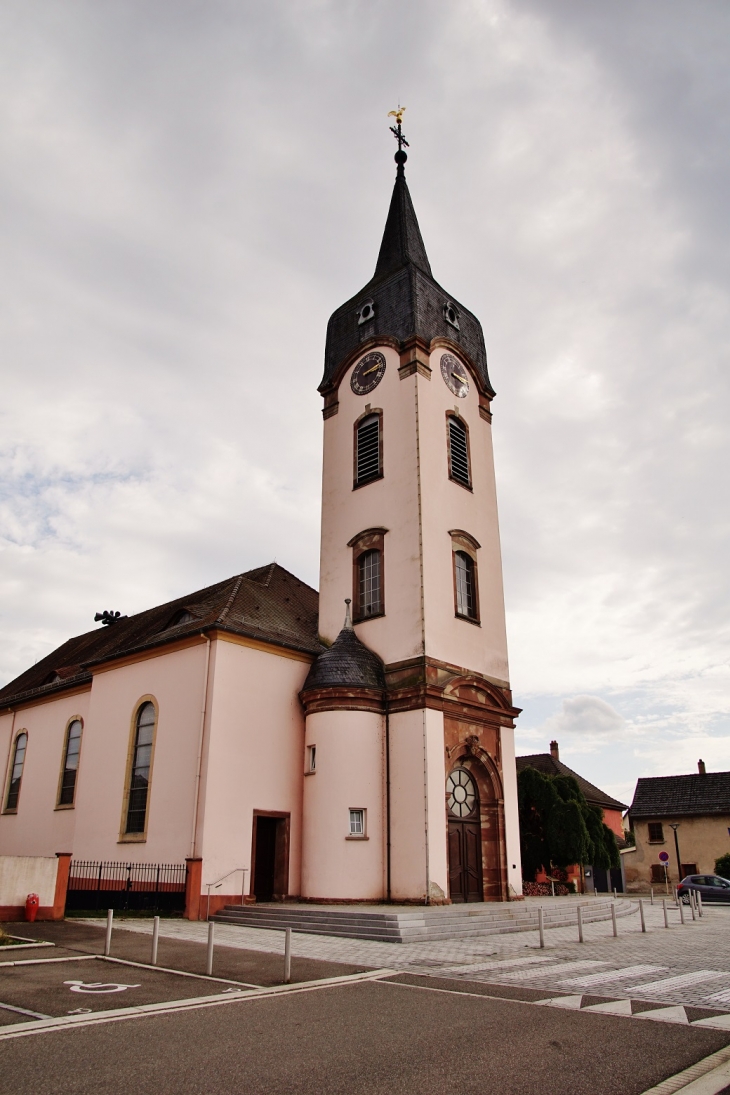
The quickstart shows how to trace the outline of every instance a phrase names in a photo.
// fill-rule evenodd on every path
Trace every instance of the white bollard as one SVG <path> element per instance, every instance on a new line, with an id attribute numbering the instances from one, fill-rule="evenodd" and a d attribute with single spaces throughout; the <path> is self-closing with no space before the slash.
<path id="1" fill-rule="evenodd" d="M 701 892 L 698 891 L 697 895 L 699 916 L 703 917 L 704 913 L 703 912 L 702 897 Z"/>
<path id="2" fill-rule="evenodd" d="M 579 905 L 577 909 L 578 938 L 580 943 L 584 942 L 583 928 L 582 911 L 582 907 Z"/>
<path id="3" fill-rule="evenodd" d="M 545 947 L 544 926 L 544 911 L 542 907 L 538 907 L 538 912 L 539 945 L 541 949 Z"/>
<path id="4" fill-rule="evenodd" d="M 661 901 L 663 906 L 664 925 L 667 930 L 669 927 L 668 914 L 666 898 Z"/>
<path id="5" fill-rule="evenodd" d="M 159 935 L 160 917 L 156 915 L 153 919 L 153 929 L 151 955 L 151 964 L 156 966 L 157 962 L 158 945 Z"/>
<path id="6" fill-rule="evenodd" d="M 289 984 L 291 980 L 291 937 L 292 931 L 290 927 L 285 928 L 285 943 L 284 966 L 284 983 Z"/>
<path id="7" fill-rule="evenodd" d="M 104 955 L 109 957 L 111 950 L 111 945 L 113 924 L 114 910 L 109 908 L 107 915 L 107 920 L 105 942 Z"/>
<path id="8" fill-rule="evenodd" d="M 694 891 L 690 891 L 690 907 L 693 921 L 696 921 L 697 917 L 696 910 L 696 899 Z"/>
<path id="9" fill-rule="evenodd" d="M 685 925 L 684 907 L 683 903 L 680 897 L 678 895 L 678 904 L 680 915 L 680 920 L 682 925 Z"/>
<path id="10" fill-rule="evenodd" d="M 639 899 L 639 909 L 640 913 L 641 929 L 642 933 L 646 933 L 646 928 L 644 908 L 644 904 L 642 899 Z"/>
<path id="11" fill-rule="evenodd" d="M 654 895 L 653 888 L 652 886 L 650 891 L 651 895 L 651 904 L 653 907 L 654 903 Z"/>
<path id="12" fill-rule="evenodd" d="M 612 920 L 613 934 L 616 938 L 618 934 L 617 930 L 616 907 L 615 903 L 612 903 L 611 908 Z"/>
<path id="13" fill-rule="evenodd" d="M 214 942 L 214 922 L 210 921 L 208 925 L 207 954 L 206 971 L 207 976 L 212 976 L 213 966 Z"/>

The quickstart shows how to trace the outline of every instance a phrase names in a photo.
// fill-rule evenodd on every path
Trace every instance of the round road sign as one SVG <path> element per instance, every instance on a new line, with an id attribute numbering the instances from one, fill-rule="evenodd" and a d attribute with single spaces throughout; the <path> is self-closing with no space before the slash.
<path id="1" fill-rule="evenodd" d="M 659 860 L 663 863 L 667 863 L 669 860 L 669 854 L 665 851 L 659 852 Z"/>

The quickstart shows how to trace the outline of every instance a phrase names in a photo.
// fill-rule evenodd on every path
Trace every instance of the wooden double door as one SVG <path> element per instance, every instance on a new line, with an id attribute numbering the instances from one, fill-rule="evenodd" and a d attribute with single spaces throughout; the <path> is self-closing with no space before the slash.
<path id="1" fill-rule="evenodd" d="M 455 903 L 480 902 L 484 900 L 482 869 L 482 838 L 478 790 L 472 775 L 464 768 L 458 767 L 448 776 L 446 789 L 447 798 L 449 875 L 449 887 L 451 900 Z"/>
<path id="2" fill-rule="evenodd" d="M 481 827 L 478 818 L 470 820 L 449 820 L 448 826 L 449 879 L 451 900 L 455 903 L 478 902 L 483 901 Z"/>

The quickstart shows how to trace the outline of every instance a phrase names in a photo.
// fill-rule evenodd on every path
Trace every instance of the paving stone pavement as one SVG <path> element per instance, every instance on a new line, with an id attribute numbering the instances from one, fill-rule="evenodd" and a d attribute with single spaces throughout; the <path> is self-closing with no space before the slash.
<path id="1" fill-rule="evenodd" d="M 635 1001 L 634 1009 L 642 1007 L 642 1001 L 666 1005 L 683 1005 L 705 1009 L 705 1015 L 730 1010 L 730 908 L 705 907 L 703 918 L 693 921 L 689 909 L 685 909 L 686 924 L 681 926 L 677 907 L 670 908 L 670 928 L 665 930 L 661 905 L 650 906 L 645 902 L 646 933 L 642 933 L 638 912 L 618 919 L 618 938 L 614 938 L 610 920 L 584 925 L 584 944 L 578 942 L 577 927 L 545 929 L 546 946 L 541 951 L 537 931 L 417 943 L 400 944 L 293 933 L 292 953 L 296 956 L 342 962 L 487 983 L 523 986 L 572 996 L 574 1007 L 582 1007 L 580 992 L 592 992 L 585 1005 L 594 1007 L 596 997 Z M 283 951 L 283 932 L 217 923 L 214 936 L 218 945 L 277 953 Z M 161 920 L 161 936 L 204 942 L 208 924 L 181 920 Z M 152 934 L 151 920 L 123 920 L 117 927 Z M 664 1021 L 688 1022 L 675 1010 L 675 1016 Z"/>

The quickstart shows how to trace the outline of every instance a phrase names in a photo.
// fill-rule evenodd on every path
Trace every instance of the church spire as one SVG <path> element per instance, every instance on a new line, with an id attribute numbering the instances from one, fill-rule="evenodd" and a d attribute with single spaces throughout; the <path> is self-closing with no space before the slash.
<path id="1" fill-rule="evenodd" d="M 431 277 L 432 273 L 412 201 L 405 178 L 404 167 L 408 155 L 402 148 L 409 145 L 402 131 L 402 115 L 405 108 L 399 107 L 397 111 L 391 111 L 389 116 L 395 116 L 397 124 L 390 128 L 399 144 L 394 158 L 397 165 L 397 174 L 374 276 L 377 280 L 412 263 Z"/>

